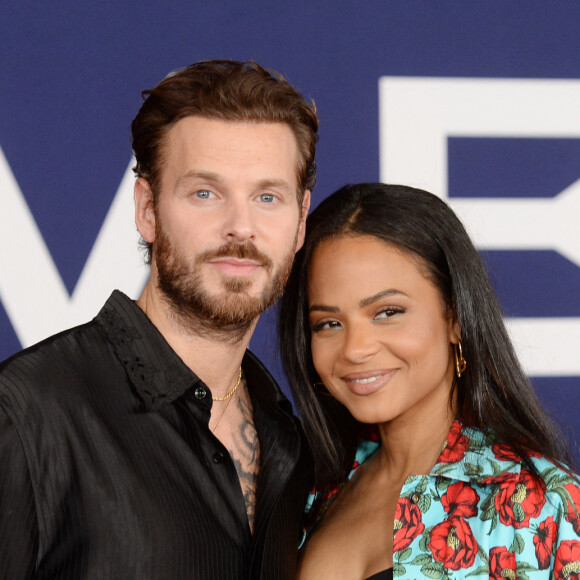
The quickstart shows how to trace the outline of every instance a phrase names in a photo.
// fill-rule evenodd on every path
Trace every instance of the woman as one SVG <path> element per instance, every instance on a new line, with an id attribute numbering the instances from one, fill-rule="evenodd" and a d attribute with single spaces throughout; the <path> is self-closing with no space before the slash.
<path id="1" fill-rule="evenodd" d="M 576 578 L 580 572 L 580 486 L 568 467 L 570 454 L 558 431 L 541 406 L 516 357 L 502 319 L 502 314 L 480 257 L 455 214 L 437 196 L 409 187 L 373 183 L 345 187 L 323 201 L 308 219 L 306 244 L 298 254 L 280 310 L 279 325 L 283 363 L 317 463 L 317 482 L 308 513 L 310 530 L 301 555 L 300 579 L 419 578 Z"/>

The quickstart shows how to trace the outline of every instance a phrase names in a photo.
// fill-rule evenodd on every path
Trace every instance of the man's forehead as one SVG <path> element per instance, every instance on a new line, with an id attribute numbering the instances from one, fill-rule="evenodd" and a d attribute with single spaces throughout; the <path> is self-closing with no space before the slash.
<path id="1" fill-rule="evenodd" d="M 202 176 L 210 177 L 214 181 L 218 181 L 231 170 L 244 170 L 247 174 L 257 167 L 269 168 L 269 172 L 259 178 L 273 183 L 286 181 L 290 187 L 297 188 L 299 151 L 295 135 L 290 126 L 280 122 L 233 121 L 195 116 L 188 116 L 176 122 L 167 132 L 162 141 L 159 153 L 159 167 L 163 182 L 163 175 L 169 167 L 181 169 L 179 178 L 194 178 Z M 233 164 L 230 168 L 228 161 Z"/>

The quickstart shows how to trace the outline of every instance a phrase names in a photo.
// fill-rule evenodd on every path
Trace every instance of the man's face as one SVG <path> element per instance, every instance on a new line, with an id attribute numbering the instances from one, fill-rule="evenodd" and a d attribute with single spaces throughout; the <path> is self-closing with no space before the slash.
<path id="1" fill-rule="evenodd" d="M 160 189 L 154 215 L 155 226 L 152 268 L 159 289 L 180 319 L 209 330 L 246 331 L 259 315 L 279 297 L 290 270 L 294 254 L 303 243 L 304 225 L 309 203 L 309 192 L 305 193 L 302 209 L 297 203 L 297 143 L 291 130 L 286 124 L 230 122 L 188 116 L 177 122 L 167 133 L 162 150 Z"/>

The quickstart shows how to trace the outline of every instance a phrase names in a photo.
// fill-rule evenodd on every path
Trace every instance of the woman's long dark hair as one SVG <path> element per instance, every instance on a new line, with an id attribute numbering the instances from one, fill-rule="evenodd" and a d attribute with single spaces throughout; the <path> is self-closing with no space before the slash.
<path id="1" fill-rule="evenodd" d="M 359 426 L 342 405 L 327 395 L 319 394 L 313 385 L 320 381 L 311 357 L 307 288 L 308 267 L 314 250 L 324 239 L 353 235 L 373 236 L 420 258 L 426 267 L 427 275 L 437 288 L 447 309 L 459 323 L 464 356 L 468 363 L 467 370 L 454 385 L 457 398 L 458 416 L 464 424 L 482 429 L 492 428 L 498 440 L 511 446 L 525 458 L 528 451 L 536 451 L 560 463 L 571 463 L 570 451 L 559 430 L 543 409 L 517 358 L 505 327 L 501 310 L 480 256 L 458 218 L 444 201 L 431 193 L 405 186 L 368 183 L 345 186 L 324 200 L 308 218 L 304 245 L 297 255 L 279 311 L 279 331 L 281 356 L 297 408 L 314 453 L 319 488 L 327 488 L 342 482 L 351 465 Z"/>

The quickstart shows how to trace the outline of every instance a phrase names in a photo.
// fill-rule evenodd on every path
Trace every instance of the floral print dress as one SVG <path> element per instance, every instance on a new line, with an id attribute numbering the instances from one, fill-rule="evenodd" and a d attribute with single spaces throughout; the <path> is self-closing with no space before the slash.
<path id="1" fill-rule="evenodd" d="M 452 425 L 439 458 L 428 476 L 409 476 L 402 487 L 395 514 L 393 566 L 394 577 L 407 579 L 430 578 L 439 579 L 478 578 L 531 580 L 549 578 L 561 579 L 580 578 L 580 487 L 577 478 L 538 454 L 531 454 L 530 459 L 544 485 L 540 484 L 510 447 L 496 442 L 492 434 L 463 426 L 457 419 Z M 378 436 L 360 442 L 350 480 L 356 471 L 379 447 Z M 329 499 L 330 504 L 338 490 Z M 315 499 L 312 493 L 309 504 Z"/>

